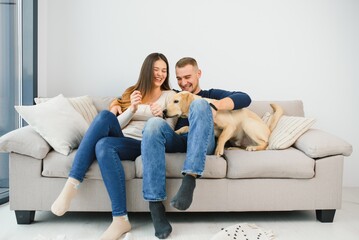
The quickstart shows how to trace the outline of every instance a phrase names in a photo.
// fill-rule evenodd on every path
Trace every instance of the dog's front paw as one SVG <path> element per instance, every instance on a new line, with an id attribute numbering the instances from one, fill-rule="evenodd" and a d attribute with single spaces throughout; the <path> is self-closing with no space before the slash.
<path id="1" fill-rule="evenodd" d="M 189 127 L 187 126 L 185 126 L 175 131 L 177 134 L 181 134 L 189 132 Z"/>
<path id="2" fill-rule="evenodd" d="M 218 157 L 222 156 L 224 153 L 224 148 L 219 148 L 218 146 L 215 150 L 215 155 Z"/>
<path id="3" fill-rule="evenodd" d="M 246 149 L 246 151 L 256 151 L 257 149 L 257 147 L 255 146 L 247 146 Z"/>

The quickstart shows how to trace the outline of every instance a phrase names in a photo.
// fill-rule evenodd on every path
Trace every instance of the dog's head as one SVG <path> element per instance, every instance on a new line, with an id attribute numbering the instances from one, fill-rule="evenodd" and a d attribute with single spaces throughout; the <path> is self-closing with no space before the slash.
<path id="1" fill-rule="evenodd" d="M 199 97 L 187 91 L 183 91 L 178 93 L 173 96 L 170 102 L 167 106 L 167 108 L 164 112 L 166 117 L 168 118 L 179 117 L 188 117 L 189 109 L 191 102 L 197 98 Z"/>

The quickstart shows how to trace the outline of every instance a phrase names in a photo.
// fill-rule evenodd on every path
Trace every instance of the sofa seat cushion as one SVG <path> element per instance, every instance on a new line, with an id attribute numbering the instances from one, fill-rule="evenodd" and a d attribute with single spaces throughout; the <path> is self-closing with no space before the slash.
<path id="1" fill-rule="evenodd" d="M 69 174 L 72 165 L 77 149 L 72 152 L 67 156 L 66 156 L 55 151 L 50 151 L 47 156 L 43 160 L 43 167 L 42 176 L 49 177 L 56 177 L 67 178 Z M 128 180 L 135 178 L 135 165 L 134 161 L 124 160 L 122 163 L 125 173 L 125 179 Z M 90 179 L 102 179 L 102 177 L 99 166 L 97 161 L 95 160 L 90 167 L 88 171 L 85 176 L 85 178 Z"/>
<path id="2" fill-rule="evenodd" d="M 224 158 L 211 155 L 206 156 L 206 160 L 204 172 L 202 178 L 225 178 L 227 169 L 227 162 Z M 173 178 L 182 178 L 183 176 L 181 173 L 186 156 L 186 153 L 166 153 L 166 177 Z M 143 178 L 143 172 L 142 157 L 140 156 L 135 160 L 136 168 L 136 178 Z"/>
<path id="3" fill-rule="evenodd" d="M 232 179 L 245 178 L 289 178 L 306 179 L 313 178 L 315 173 L 315 160 L 309 157 L 302 152 L 292 147 L 284 150 L 270 150 L 251 152 L 240 149 L 230 150 L 225 150 L 225 154 L 228 164 L 228 168 L 227 177 Z"/>

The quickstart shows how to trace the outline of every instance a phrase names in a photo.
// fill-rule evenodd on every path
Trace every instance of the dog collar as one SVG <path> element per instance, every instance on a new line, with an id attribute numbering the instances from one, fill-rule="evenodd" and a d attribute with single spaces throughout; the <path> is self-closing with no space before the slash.
<path id="1" fill-rule="evenodd" d="M 210 106 L 216 111 L 218 111 L 217 107 L 212 103 L 209 103 Z"/>

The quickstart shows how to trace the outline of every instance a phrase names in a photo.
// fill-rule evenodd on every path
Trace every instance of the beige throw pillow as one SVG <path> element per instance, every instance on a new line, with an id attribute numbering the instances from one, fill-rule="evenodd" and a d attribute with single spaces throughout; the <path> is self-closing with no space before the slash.
<path id="1" fill-rule="evenodd" d="M 80 113 L 89 124 L 91 123 L 98 113 L 95 106 L 92 101 L 91 97 L 87 96 L 79 96 L 81 97 L 67 98 L 76 111 Z M 38 104 L 46 102 L 53 98 L 35 98 L 34 100 L 36 104 Z"/>
<path id="2" fill-rule="evenodd" d="M 33 157 L 39 159 L 43 159 L 51 149 L 50 145 L 46 142 L 44 138 L 39 135 L 31 126 L 26 126 L 9 132 L 6 134 L 0 137 L 0 152 L 6 152 L 8 153 L 13 152 Z"/>
<path id="3" fill-rule="evenodd" d="M 272 150 L 279 149 L 284 149 L 288 148 L 293 145 L 296 140 L 304 133 L 315 123 L 315 119 L 311 118 L 300 117 L 294 116 L 287 116 L 283 115 L 279 120 L 276 127 L 271 134 L 269 140 L 269 144 L 267 148 Z M 263 119 L 269 114 L 265 115 Z"/>
<path id="4" fill-rule="evenodd" d="M 77 148 L 85 133 L 89 125 L 85 120 L 74 108 L 70 103 L 62 94 L 38 105 L 28 106 L 15 106 L 15 108 L 27 123 L 47 141 L 52 148 L 61 154 L 68 155 L 73 149 Z"/>

